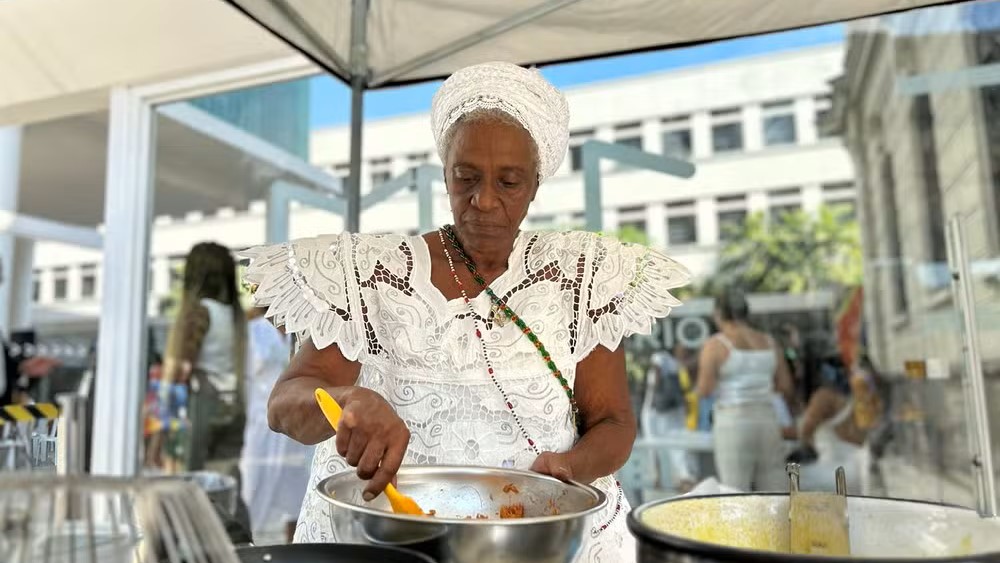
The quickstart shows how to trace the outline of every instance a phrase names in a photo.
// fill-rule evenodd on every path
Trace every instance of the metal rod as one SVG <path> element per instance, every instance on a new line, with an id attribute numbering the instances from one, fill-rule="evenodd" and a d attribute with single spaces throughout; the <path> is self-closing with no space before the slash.
<path id="1" fill-rule="evenodd" d="M 836 487 L 836 491 L 838 495 L 843 496 L 847 496 L 847 489 L 846 474 L 845 470 L 843 466 L 839 466 L 836 470 L 835 475 Z"/>
<path id="2" fill-rule="evenodd" d="M 371 85 L 377 87 L 408 73 L 434 63 L 470 47 L 529 23 L 579 1 L 580 0 L 549 0 L 466 36 L 427 52 L 375 75 Z"/>
<path id="3" fill-rule="evenodd" d="M 960 216 L 956 215 L 949 220 L 948 231 L 948 255 L 955 301 L 960 307 L 964 325 L 963 348 L 965 363 L 965 376 L 971 426 L 969 430 L 973 473 L 976 478 L 979 514 L 984 517 L 997 517 L 997 503 L 991 441 L 982 365 L 979 349 L 978 326 L 973 284 L 965 243 L 964 225 Z"/>
<path id="4" fill-rule="evenodd" d="M 788 463 L 786 466 L 786 472 L 789 478 L 790 493 L 796 493 L 800 491 L 800 466 L 796 463 Z"/>
<path id="5" fill-rule="evenodd" d="M 296 9 L 292 9 L 285 0 L 272 0 L 271 4 L 283 16 L 294 24 L 311 46 L 328 59 L 334 68 L 346 77 L 350 76 L 351 70 L 349 65 L 323 38 Z"/>
<path id="6" fill-rule="evenodd" d="M 352 7 L 351 48 L 351 117 L 350 174 L 346 197 L 347 204 L 345 230 L 354 233 L 360 230 L 360 198 L 362 150 L 363 100 L 368 77 L 368 62 L 366 36 L 368 8 L 368 0 L 353 0 Z"/>

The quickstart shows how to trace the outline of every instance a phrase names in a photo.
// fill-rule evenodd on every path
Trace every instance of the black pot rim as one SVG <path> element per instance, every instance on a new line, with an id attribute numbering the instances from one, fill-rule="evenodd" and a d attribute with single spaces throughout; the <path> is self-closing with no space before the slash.
<path id="1" fill-rule="evenodd" d="M 637 515 L 655 506 L 676 502 L 695 500 L 740 497 L 787 497 L 789 493 L 726 493 L 728 494 L 685 496 L 648 502 L 629 512 L 627 519 L 627 527 L 640 543 L 648 542 L 661 547 L 666 547 L 688 555 L 710 558 L 723 563 L 801 563 L 805 561 L 815 561 L 825 563 L 979 563 L 983 561 L 1000 561 L 1000 552 L 993 552 L 969 555 L 931 558 L 888 558 L 821 556 L 805 556 L 776 552 L 738 548 L 702 542 L 658 531 L 640 522 Z M 894 501 L 973 511 L 969 508 L 956 505 L 911 499 L 902 499 L 856 495 L 847 495 L 852 498 Z"/>

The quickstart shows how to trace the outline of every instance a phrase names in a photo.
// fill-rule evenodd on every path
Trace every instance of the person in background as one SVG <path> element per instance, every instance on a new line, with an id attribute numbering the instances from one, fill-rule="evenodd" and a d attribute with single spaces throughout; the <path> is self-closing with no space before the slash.
<path id="1" fill-rule="evenodd" d="M 817 490 L 833 490 L 834 476 L 837 467 L 845 467 L 848 489 L 853 494 L 858 494 L 862 477 L 861 449 L 871 429 L 875 427 L 881 416 L 884 404 L 878 392 L 878 374 L 868 357 L 863 355 L 849 375 L 841 362 L 829 361 L 824 364 L 822 384 L 813 394 L 804 414 L 800 436 L 800 446 L 788 456 L 787 461 L 803 464 L 801 475 L 801 486 Z"/>
<path id="2" fill-rule="evenodd" d="M 702 350 L 697 381 L 697 392 L 702 397 L 716 396 L 713 418 L 715 460 L 721 483 L 742 490 L 775 491 L 788 489 L 784 468 L 784 447 L 781 428 L 771 395 L 776 391 L 787 401 L 794 391 L 792 379 L 782 352 L 771 337 L 749 326 L 750 309 L 745 294 L 736 290 L 727 290 L 716 300 L 715 319 L 719 332 L 708 340 Z"/>
<path id="3" fill-rule="evenodd" d="M 0 381 L 0 407 L 15 404 L 27 403 L 31 401 L 28 391 L 32 381 L 49 375 L 61 362 L 54 358 L 38 356 L 27 357 L 23 354 L 12 352 L 11 347 L 7 339 L 7 335 L 0 334 Z M 0 261 L 0 288 L 4 284 L 2 261 Z"/>
<path id="4" fill-rule="evenodd" d="M 688 395 L 691 390 L 691 379 L 686 363 L 686 349 L 679 343 L 672 354 L 664 350 L 653 354 L 646 380 L 646 390 L 643 408 L 643 432 L 647 438 L 663 436 L 673 431 L 681 431 L 687 429 L 688 407 Z M 661 469 L 659 473 L 662 477 L 664 468 L 668 468 L 673 482 L 669 484 L 682 495 L 692 489 L 696 481 L 696 473 L 695 460 L 686 450 L 671 448 L 657 450 L 657 462 Z M 659 486 L 663 487 L 668 484 L 660 482 Z"/>
<path id="5" fill-rule="evenodd" d="M 267 533 L 281 528 L 289 544 L 293 538 L 296 521 L 308 483 L 313 448 L 300 444 L 285 436 L 271 431 L 267 419 L 267 402 L 275 383 L 288 364 L 291 351 L 290 337 L 264 317 L 267 308 L 250 309 L 247 336 L 248 346 L 246 388 L 247 417 L 243 453 L 240 459 L 243 499 L 248 505 L 253 536 L 259 539 Z"/>
<path id="6" fill-rule="evenodd" d="M 246 321 L 239 297 L 236 265 L 230 251 L 225 247 L 208 241 L 194 246 L 187 257 L 184 269 L 182 294 L 179 312 L 168 337 L 164 361 L 161 390 L 174 390 L 174 382 L 185 384 L 189 387 L 188 406 L 176 409 L 191 419 L 189 433 L 182 424 L 179 435 L 168 429 L 167 455 L 175 462 L 168 472 L 173 472 L 182 467 L 190 472 L 205 469 L 211 461 L 217 470 L 224 473 L 235 472 L 237 459 L 242 449 L 245 414 L 243 383 L 244 377 Z M 177 402 L 173 396 L 166 403 Z"/>

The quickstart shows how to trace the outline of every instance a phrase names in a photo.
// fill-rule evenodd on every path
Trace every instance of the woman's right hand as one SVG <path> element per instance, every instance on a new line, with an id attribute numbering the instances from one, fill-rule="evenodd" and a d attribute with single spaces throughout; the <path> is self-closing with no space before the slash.
<path id="1" fill-rule="evenodd" d="M 359 387 L 355 387 L 345 391 L 341 390 L 339 401 L 343 412 L 336 435 L 337 452 L 353 467 L 357 468 L 359 478 L 369 481 L 362 496 L 366 502 L 376 498 L 394 478 L 402 463 L 410 438 L 410 433 L 405 424 L 386 400 L 374 391 Z"/>

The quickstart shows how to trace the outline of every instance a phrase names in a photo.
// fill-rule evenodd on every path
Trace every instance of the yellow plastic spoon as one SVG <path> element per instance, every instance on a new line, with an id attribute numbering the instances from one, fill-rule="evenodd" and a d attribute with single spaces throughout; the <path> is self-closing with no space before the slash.
<path id="1" fill-rule="evenodd" d="M 386 486 L 385 492 L 394 513 L 403 514 L 420 515 L 424 515 L 424 513 L 415 500 L 408 496 L 401 494 L 391 483 Z M 330 394 L 320 387 L 315 390 L 315 397 L 320 407 L 328 421 L 336 432 L 342 415 L 342 410 L 340 406 Z"/>

